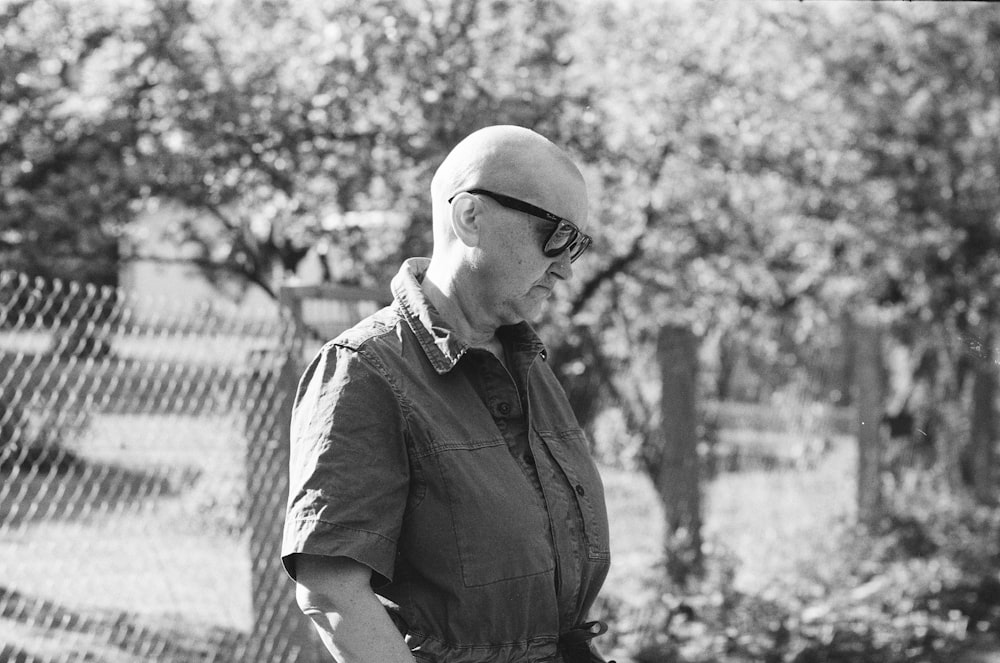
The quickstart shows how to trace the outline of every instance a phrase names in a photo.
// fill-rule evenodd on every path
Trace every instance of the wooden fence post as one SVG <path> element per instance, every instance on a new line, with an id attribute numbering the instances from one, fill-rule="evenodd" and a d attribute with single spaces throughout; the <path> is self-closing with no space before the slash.
<path id="1" fill-rule="evenodd" d="M 856 430 L 858 449 L 857 494 L 858 521 L 867 525 L 875 525 L 883 514 L 883 494 L 881 482 L 882 458 L 883 454 L 882 421 L 884 410 L 884 381 L 881 346 L 881 331 L 871 316 L 851 320 L 851 331 L 853 346 L 853 398 L 856 410 Z"/>
<path id="2" fill-rule="evenodd" d="M 702 565 L 701 536 L 702 523 L 699 466 L 697 451 L 697 421 L 696 400 L 698 361 L 698 338 L 690 328 L 685 326 L 666 326 L 659 331 L 657 357 L 661 372 L 661 441 L 663 454 L 654 478 L 655 487 L 663 503 L 667 522 L 668 550 L 668 565 L 675 569 L 675 578 L 680 579 L 689 572 L 699 573 Z"/>
<path id="3" fill-rule="evenodd" d="M 996 402 L 998 387 L 997 365 L 994 361 L 994 336 L 988 327 L 982 341 L 980 356 L 973 366 L 973 380 L 970 419 L 970 429 L 969 450 L 972 490 L 977 502 L 986 505 L 994 505 L 996 501 L 997 425 Z"/>

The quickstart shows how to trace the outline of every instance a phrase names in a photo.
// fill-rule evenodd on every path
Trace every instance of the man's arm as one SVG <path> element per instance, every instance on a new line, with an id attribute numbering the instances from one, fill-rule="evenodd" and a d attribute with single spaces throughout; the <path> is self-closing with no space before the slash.
<path id="1" fill-rule="evenodd" d="M 349 558 L 299 554 L 296 561 L 296 599 L 301 610 L 312 620 L 328 650 L 339 663 L 415 663 L 399 631 L 371 588 L 371 568 Z"/>

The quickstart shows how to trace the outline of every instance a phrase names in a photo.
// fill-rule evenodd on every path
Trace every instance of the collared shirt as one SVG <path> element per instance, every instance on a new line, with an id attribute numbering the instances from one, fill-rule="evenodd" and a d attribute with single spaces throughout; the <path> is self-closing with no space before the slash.
<path id="1" fill-rule="evenodd" d="M 559 661 L 558 636 L 583 623 L 607 572 L 609 561 L 608 525 L 601 482 L 583 434 L 552 371 L 545 362 L 544 346 L 527 323 L 501 328 L 497 333 L 506 351 L 506 366 L 490 353 L 468 347 L 455 337 L 425 298 L 419 285 L 428 260 L 406 261 L 393 282 L 394 303 L 326 345 L 302 376 L 292 417 L 291 490 L 281 557 L 293 578 L 295 553 L 350 557 L 372 568 L 374 590 L 390 605 L 416 659 L 445 663 Z"/>

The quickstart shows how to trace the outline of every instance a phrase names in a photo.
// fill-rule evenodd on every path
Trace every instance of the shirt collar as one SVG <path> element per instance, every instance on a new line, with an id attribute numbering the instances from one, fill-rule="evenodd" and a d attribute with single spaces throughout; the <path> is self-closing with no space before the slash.
<path id="1" fill-rule="evenodd" d="M 430 263 L 429 258 L 412 258 L 405 261 L 391 283 L 391 291 L 403 316 L 435 370 L 442 375 L 452 370 L 464 354 L 470 349 L 469 345 L 461 341 L 427 299 L 420 285 Z M 543 343 L 528 323 L 523 322 L 500 328 L 498 334 L 510 352 L 528 352 L 546 357 L 546 351 Z"/>

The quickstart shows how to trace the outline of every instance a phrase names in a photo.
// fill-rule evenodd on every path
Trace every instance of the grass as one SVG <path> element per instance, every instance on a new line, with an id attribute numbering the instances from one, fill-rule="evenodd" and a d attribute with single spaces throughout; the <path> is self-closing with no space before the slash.
<path id="1" fill-rule="evenodd" d="M 0 497 L 0 640 L 13 646 L 0 660 L 29 660 L 28 652 L 40 661 L 59 660 L 53 652 L 76 652 L 70 660 L 121 661 L 174 661 L 216 660 L 216 655 L 233 650 L 233 640 L 251 629 L 250 560 L 246 542 L 211 520 L 232 490 L 241 488 L 243 455 L 238 428 L 228 419 L 146 415 L 97 415 L 83 435 L 69 447 L 75 461 L 67 467 L 41 472 L 13 472 L 3 476 Z"/>
<path id="2" fill-rule="evenodd" d="M 732 555 L 736 563 L 736 589 L 750 593 L 762 591 L 819 559 L 828 559 L 835 542 L 829 535 L 854 517 L 854 450 L 847 439 L 839 440 L 822 462 L 811 469 L 763 470 L 721 474 L 705 486 L 703 535 L 709 550 Z M 656 591 L 663 556 L 664 522 L 662 507 L 648 476 L 640 472 L 604 467 L 600 469 L 605 483 L 612 539 L 612 563 L 607 592 L 626 603 L 643 602 Z"/>
<path id="3" fill-rule="evenodd" d="M 791 577 L 799 577 L 804 569 L 813 569 L 834 558 L 839 541 L 835 534 L 854 520 L 856 485 L 856 451 L 851 438 L 839 438 L 815 467 L 773 471 L 757 470 L 722 474 L 707 485 L 704 534 L 710 545 L 728 551 L 736 560 L 735 590 L 751 594 L 761 593 Z"/>
<path id="4" fill-rule="evenodd" d="M 808 661 L 875 663 L 888 660 L 921 663 L 1000 663 L 1000 645 L 994 633 L 965 634 L 965 617 L 954 610 L 934 610 L 921 600 L 970 600 L 967 588 L 977 578 L 961 577 L 944 548 L 925 558 L 890 552 L 903 535 L 892 529 L 885 538 L 863 536 L 855 526 L 856 449 L 852 438 L 837 438 L 812 466 L 722 473 L 704 485 L 704 549 L 709 560 L 709 580 L 692 589 L 673 586 L 665 578 L 663 512 L 648 476 L 607 466 L 603 470 L 612 534 L 612 569 L 598 604 L 598 617 L 609 621 L 610 632 L 601 639 L 602 650 L 620 663 Z M 664 625 L 665 614 L 688 616 L 677 608 L 694 608 L 690 618 L 673 621 L 669 635 Z M 795 629 L 797 640 L 784 647 L 777 644 L 785 627 Z M 868 637 L 872 635 L 877 649 L 867 652 Z M 975 572 L 996 575 L 996 566 Z M 986 550 L 1000 546 L 985 539 Z M 826 644 L 826 631 L 835 642 Z"/>

